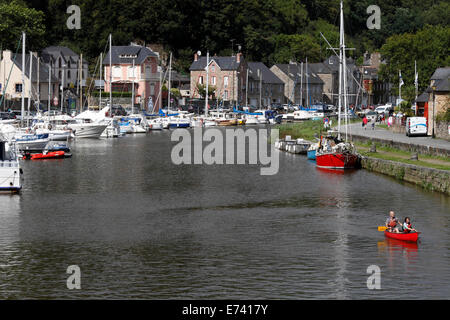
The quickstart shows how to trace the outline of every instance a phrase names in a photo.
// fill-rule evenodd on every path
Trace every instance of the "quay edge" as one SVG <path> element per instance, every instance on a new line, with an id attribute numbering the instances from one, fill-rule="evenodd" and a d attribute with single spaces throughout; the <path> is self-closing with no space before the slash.
<path id="1" fill-rule="evenodd" d="M 442 170 L 403 163 L 364 156 L 361 159 L 361 167 L 367 170 L 388 175 L 402 181 L 406 181 L 422 187 L 427 190 L 436 191 L 449 195 L 450 195 L 450 171 Z"/>

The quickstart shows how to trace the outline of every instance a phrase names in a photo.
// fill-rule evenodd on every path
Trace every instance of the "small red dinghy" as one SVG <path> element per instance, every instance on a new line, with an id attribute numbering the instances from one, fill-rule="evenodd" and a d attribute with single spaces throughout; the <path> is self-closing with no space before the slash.
<path id="1" fill-rule="evenodd" d="M 36 160 L 51 159 L 55 159 L 64 158 L 65 156 L 65 152 L 63 151 L 56 151 L 54 152 L 50 152 L 46 153 L 36 154 L 31 155 L 31 160 Z"/>
<path id="2" fill-rule="evenodd" d="M 420 232 L 400 233 L 395 233 L 385 230 L 385 235 L 386 237 L 398 240 L 414 242 L 417 242 Z"/>

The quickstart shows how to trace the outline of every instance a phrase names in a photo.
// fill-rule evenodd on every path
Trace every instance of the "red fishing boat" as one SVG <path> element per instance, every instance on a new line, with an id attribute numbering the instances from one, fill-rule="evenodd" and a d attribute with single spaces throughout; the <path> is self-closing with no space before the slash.
<path id="1" fill-rule="evenodd" d="M 332 152 L 316 153 L 316 163 L 317 167 L 321 168 L 334 169 L 351 169 L 355 168 L 358 160 L 358 156 L 354 153 L 347 151 L 342 152 Z"/>
<path id="2" fill-rule="evenodd" d="M 65 152 L 63 151 L 54 151 L 56 152 L 52 152 L 36 154 L 31 155 L 31 160 L 35 160 L 52 159 L 56 159 L 65 158 Z"/>
<path id="3" fill-rule="evenodd" d="M 403 241 L 416 242 L 418 241 L 418 239 L 420 232 L 399 233 L 391 232 L 385 230 L 385 236 L 389 238 Z"/>

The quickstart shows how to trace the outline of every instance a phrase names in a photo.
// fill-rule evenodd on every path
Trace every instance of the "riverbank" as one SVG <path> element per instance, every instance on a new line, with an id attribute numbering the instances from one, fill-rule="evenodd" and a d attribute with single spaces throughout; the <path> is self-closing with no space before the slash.
<path id="1" fill-rule="evenodd" d="M 450 171 L 446 170 L 441 170 L 433 168 L 428 168 L 421 166 L 383 159 L 367 156 L 362 156 L 361 161 L 361 167 L 367 170 L 384 174 L 395 178 L 401 181 L 406 181 L 422 187 L 427 190 L 441 192 L 450 195 Z"/>
<path id="2" fill-rule="evenodd" d="M 359 136 L 352 134 L 351 139 L 357 148 L 362 157 L 361 162 L 361 167 L 367 170 L 388 175 L 402 181 L 413 183 L 431 191 L 437 191 L 450 195 L 450 161 L 444 148 L 425 147 L 421 148 L 401 142 L 398 144 L 401 148 L 396 148 L 397 144 L 387 140 Z M 318 121 L 304 121 L 306 122 L 285 124 L 276 127 L 280 130 L 280 138 L 290 135 L 293 139 L 302 138 L 308 140 L 313 140 L 317 137 L 324 131 L 322 122 Z M 411 159 L 412 152 L 417 152 L 417 160 Z M 375 145 L 376 153 L 371 150 Z"/>

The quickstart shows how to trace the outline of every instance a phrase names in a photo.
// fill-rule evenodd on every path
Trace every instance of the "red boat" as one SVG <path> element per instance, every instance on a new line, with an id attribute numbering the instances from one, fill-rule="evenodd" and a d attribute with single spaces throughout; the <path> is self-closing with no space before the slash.
<path id="1" fill-rule="evenodd" d="M 334 169 L 350 169 L 355 168 L 357 163 L 358 157 L 357 155 L 349 152 L 332 152 L 328 153 L 316 153 L 316 163 L 317 167 L 321 168 Z"/>
<path id="2" fill-rule="evenodd" d="M 385 231 L 385 235 L 386 237 L 398 240 L 414 242 L 417 242 L 420 232 L 400 233 L 390 232 L 386 230 Z"/>
<path id="3" fill-rule="evenodd" d="M 63 151 L 56 151 L 54 152 L 50 152 L 46 153 L 36 154 L 31 155 L 31 160 L 35 160 L 52 159 L 57 159 L 64 158 L 65 156 L 65 152 Z"/>

